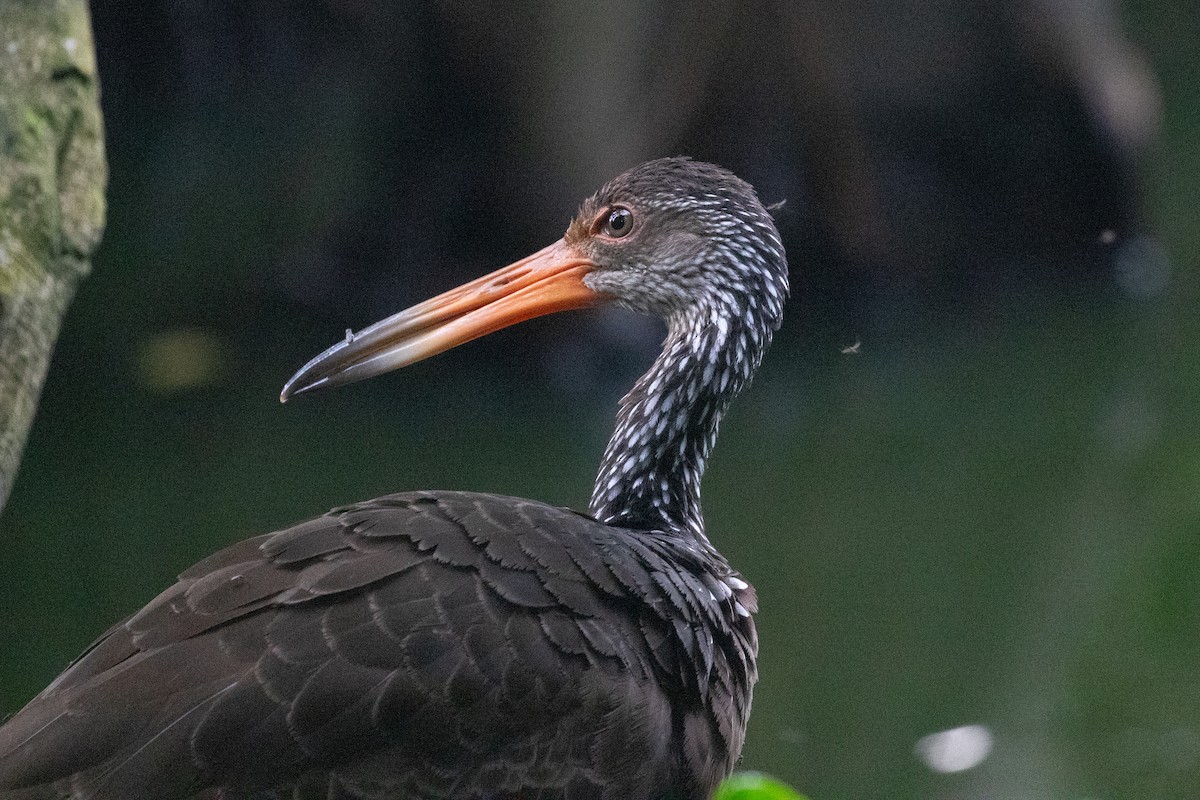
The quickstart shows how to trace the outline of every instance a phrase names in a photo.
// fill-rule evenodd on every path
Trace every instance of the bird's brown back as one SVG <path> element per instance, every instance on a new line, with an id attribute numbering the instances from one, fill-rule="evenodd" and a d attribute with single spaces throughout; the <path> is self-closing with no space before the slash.
<path id="1" fill-rule="evenodd" d="M 223 797 L 704 798 L 727 772 L 741 748 L 753 681 L 756 640 L 751 618 L 736 613 L 735 603 L 754 609 L 752 589 L 730 587 L 728 565 L 687 538 L 608 526 L 574 512 L 516 498 L 453 492 L 398 494 L 342 509 L 285 530 L 238 543 L 200 562 L 142 610 L 104 635 L 54 683 L 0 729 L 0 787 L 44 787 L 0 797 L 157 798 Z"/>

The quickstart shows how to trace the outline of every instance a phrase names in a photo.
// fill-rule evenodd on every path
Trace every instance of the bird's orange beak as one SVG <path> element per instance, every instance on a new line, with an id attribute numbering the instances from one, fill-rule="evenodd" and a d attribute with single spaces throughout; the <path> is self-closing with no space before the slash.
<path id="1" fill-rule="evenodd" d="M 311 360 L 288 381 L 281 393 L 281 402 L 286 402 L 291 396 L 320 388 L 355 382 L 406 366 L 508 326 L 545 314 L 597 305 L 611 298 L 586 286 L 582 278 L 596 266 L 577 252 L 562 239 L 546 248 L 508 266 L 421 303 L 374 324 L 355 334 L 348 331 L 346 338 Z"/>

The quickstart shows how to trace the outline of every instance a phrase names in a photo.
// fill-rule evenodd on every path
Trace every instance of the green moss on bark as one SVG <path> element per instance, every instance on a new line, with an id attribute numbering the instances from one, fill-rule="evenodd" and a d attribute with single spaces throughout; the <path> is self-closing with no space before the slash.
<path id="1" fill-rule="evenodd" d="M 91 257 L 103 233 L 107 176 L 94 49 L 87 0 L 5 0 L 0 5 L 0 509 L 7 498 L 38 399 L 61 320 L 78 283 L 88 273 Z"/>

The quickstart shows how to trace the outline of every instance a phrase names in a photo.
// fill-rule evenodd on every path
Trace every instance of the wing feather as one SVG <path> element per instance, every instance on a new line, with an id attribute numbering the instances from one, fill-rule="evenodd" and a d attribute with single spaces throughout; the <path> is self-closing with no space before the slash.
<path id="1" fill-rule="evenodd" d="M 683 730 L 695 752 L 704 751 L 703 729 L 715 741 L 739 739 L 753 673 L 752 641 L 743 630 L 707 632 L 732 611 L 706 587 L 721 576 L 675 577 L 676 557 L 691 557 L 657 534 L 614 529 L 564 509 L 492 495 L 424 492 L 388 496 L 233 545 L 184 571 L 177 583 L 102 637 L 53 684 L 0 729 L 0 789 L 55 784 L 67 795 L 90 799 L 225 797 L 479 796 L 486 792 L 541 797 L 647 797 L 648 787 L 677 785 Z M 674 718 L 673 703 L 688 706 L 729 705 L 738 719 L 683 723 Z M 726 650 L 734 663 L 722 673 Z"/>

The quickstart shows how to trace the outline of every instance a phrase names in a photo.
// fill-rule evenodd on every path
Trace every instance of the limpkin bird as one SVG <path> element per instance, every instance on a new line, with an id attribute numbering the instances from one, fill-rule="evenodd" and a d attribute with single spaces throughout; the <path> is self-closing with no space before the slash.
<path id="1" fill-rule="evenodd" d="M 781 319 L 788 288 L 786 257 L 776 228 L 751 186 L 718 166 L 673 158 L 647 162 L 617 177 L 584 202 L 561 240 L 521 261 L 352 334 L 304 366 L 286 385 L 281 398 L 381 374 L 525 319 L 561 310 L 611 303 L 665 318 L 668 332 L 660 356 L 623 399 L 586 514 L 512 497 L 445 490 L 396 494 L 342 508 L 290 528 L 240 542 L 197 563 L 142 610 L 110 629 L 45 690 L 0 729 L 0 797 L 168 800 L 175 798 L 582 798 L 704 800 L 731 770 L 741 751 L 756 673 L 755 593 L 708 541 L 701 512 L 700 481 L 722 414 L 756 369 Z"/>

